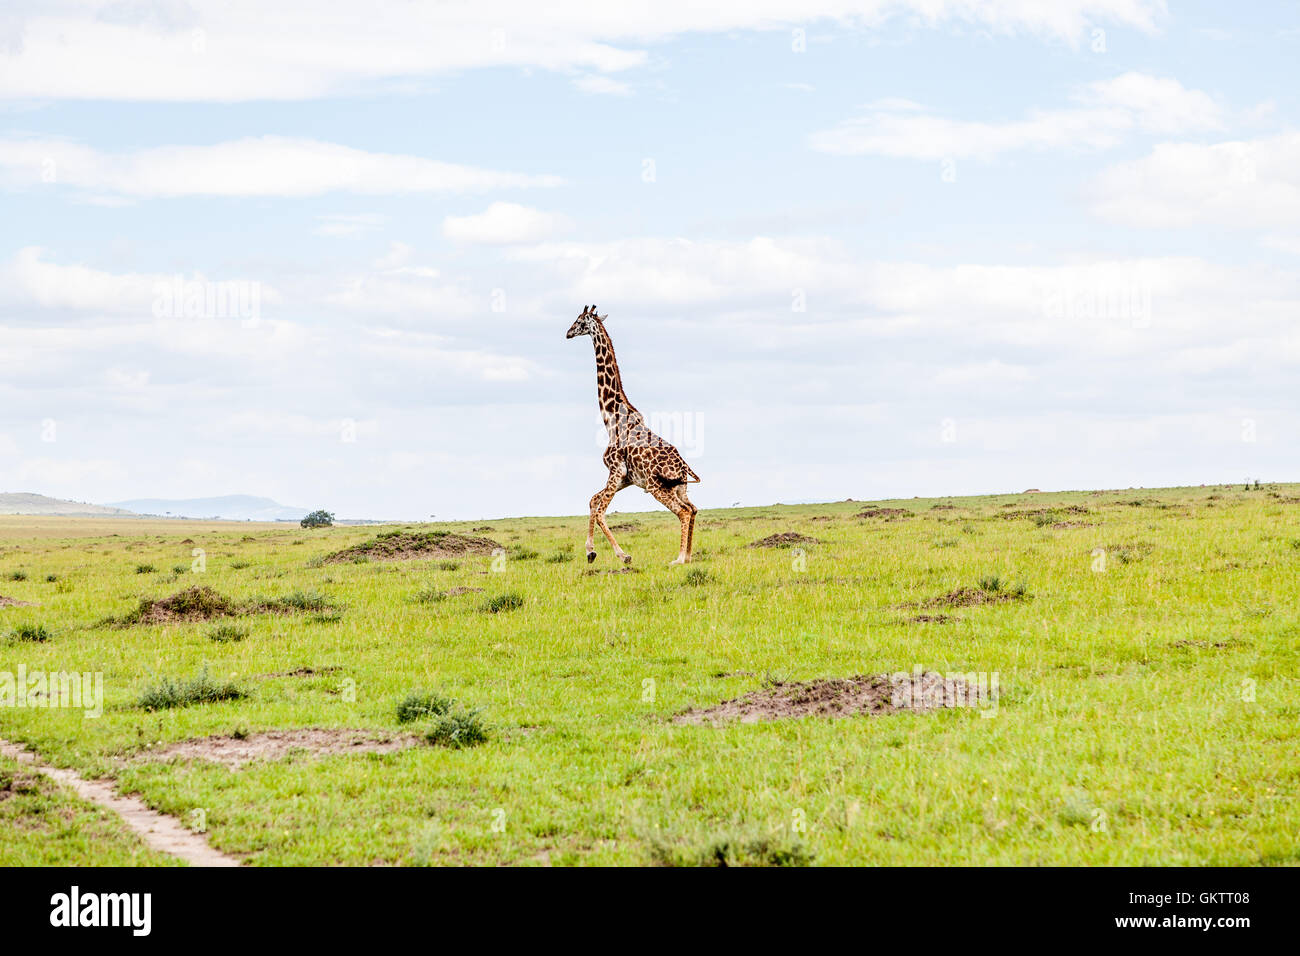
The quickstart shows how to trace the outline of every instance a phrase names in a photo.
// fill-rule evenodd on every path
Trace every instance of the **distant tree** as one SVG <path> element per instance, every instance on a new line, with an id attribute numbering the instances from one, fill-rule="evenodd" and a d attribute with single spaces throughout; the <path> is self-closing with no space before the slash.
<path id="1" fill-rule="evenodd" d="M 302 528 L 307 528 L 328 527 L 332 526 L 335 518 L 334 514 L 322 509 L 314 511 L 303 518 L 300 523 Z"/>

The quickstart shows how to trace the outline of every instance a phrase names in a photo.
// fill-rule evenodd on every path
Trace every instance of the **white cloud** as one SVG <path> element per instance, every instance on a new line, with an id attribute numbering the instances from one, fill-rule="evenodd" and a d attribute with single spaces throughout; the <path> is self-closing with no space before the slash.
<path id="1" fill-rule="evenodd" d="M 382 271 L 392 271 L 401 269 L 407 266 L 415 252 L 409 244 L 394 240 L 389 243 L 388 252 L 377 259 L 374 264 L 376 269 Z"/>
<path id="2" fill-rule="evenodd" d="M 178 282 L 188 294 L 202 293 L 203 303 L 192 308 L 213 313 L 213 317 L 225 309 L 233 316 L 234 295 L 254 285 L 259 305 L 274 305 L 281 301 L 278 291 L 266 284 L 245 279 L 210 279 L 198 273 L 187 276 L 157 273 L 112 273 L 79 264 L 62 264 L 48 260 L 40 247 L 30 246 L 20 249 L 8 262 L 0 263 L 0 301 L 24 306 L 98 314 L 132 314 L 146 318 L 160 309 L 179 316 L 185 312 L 185 298 L 177 305 L 174 293 Z M 214 291 L 209 309 L 208 287 Z M 227 298 L 218 300 L 216 293 L 221 292 Z"/>
<path id="3" fill-rule="evenodd" d="M 1007 379 L 1016 375 L 1005 350 L 1042 350 L 1063 355 L 1152 356 L 1160 361 L 1184 348 L 1205 347 L 1254 336 L 1274 342 L 1267 359 L 1276 362 L 1298 350 L 1287 310 L 1300 306 L 1300 279 L 1286 271 L 1265 267 L 1227 267 L 1194 257 L 1104 259 L 1040 266 L 967 264 L 948 266 L 862 259 L 829 240 L 760 238 L 744 242 L 643 239 L 591 244 L 544 244 L 517 251 L 516 257 L 545 267 L 558 302 L 596 302 L 618 322 L 629 310 L 713 336 L 716 347 L 740 348 L 736 330 L 743 327 L 746 348 L 798 366 L 814 341 L 820 348 L 806 357 L 813 362 L 844 360 L 864 349 L 894 348 L 893 343 L 952 343 L 950 382 L 983 373 Z M 980 367 L 969 353 L 995 348 L 997 364 Z"/>
<path id="4" fill-rule="evenodd" d="M 120 479 L 128 473 L 121 460 L 103 458 L 87 459 L 39 457 L 22 460 L 0 473 L 10 488 L 30 487 L 35 488 L 62 488 L 91 486 Z"/>
<path id="5" fill-rule="evenodd" d="M 627 83 L 616 80 L 610 77 L 597 74 L 585 74 L 576 78 L 572 81 L 574 86 L 582 92 L 590 94 L 626 96 L 631 94 L 631 88 Z"/>
<path id="6" fill-rule="evenodd" d="M 1268 138 L 1203 145 L 1191 143 L 1158 144 L 1148 156 L 1135 161 L 1117 164 L 1104 170 L 1091 186 L 1092 211 L 1103 219 L 1127 226 L 1178 228 L 1199 225 L 1215 225 L 1233 228 L 1290 227 L 1300 220 L 1300 133 L 1290 133 Z"/>
<path id="7" fill-rule="evenodd" d="M 560 177 L 495 171 L 408 155 L 371 152 L 321 141 L 264 135 L 205 146 L 164 146 L 123 153 L 105 153 L 90 147 L 60 140 L 0 139 L 0 183 L 12 186 L 68 186 L 89 192 L 134 198 L 197 196 L 271 196 L 302 197 L 340 191 L 371 195 L 426 193 L 466 193 L 505 188 L 549 187 L 561 184 Z"/>
<path id="8" fill-rule="evenodd" d="M 443 220 L 442 230 L 444 237 L 461 242 L 497 244 L 536 242 L 566 231 L 571 225 L 566 217 L 517 204 L 505 202 L 493 202 L 483 213 L 462 217 L 448 216 Z"/>
<path id="9" fill-rule="evenodd" d="M 171 277 L 160 274 L 114 274 L 80 265 L 64 265 L 48 261 L 39 247 L 26 247 L 19 250 L 10 261 L 0 266 L 0 297 L 11 302 L 37 305 L 42 308 L 81 310 L 148 315 L 158 283 L 171 282 Z"/>
<path id="10" fill-rule="evenodd" d="M 934 384 L 942 386 L 977 387 L 986 387 L 1026 382 L 1033 379 L 1033 374 L 1029 369 L 1022 366 L 1005 363 L 997 359 L 984 362 L 954 366 L 950 368 L 941 369 L 933 378 Z"/>
<path id="11" fill-rule="evenodd" d="M 312 232 L 317 235 L 340 238 L 354 238 L 378 229 L 387 221 L 387 217 L 376 214 L 329 214 L 318 216 L 319 224 Z"/>
<path id="12" fill-rule="evenodd" d="M 1264 247 L 1294 255 L 1300 255 L 1300 236 L 1294 235 L 1268 235 L 1261 238 L 1260 243 Z"/>
<path id="13" fill-rule="evenodd" d="M 1136 72 L 1128 72 L 1110 80 L 1095 82 L 1084 90 L 1079 99 L 1100 108 L 1117 108 L 1132 114 L 1137 126 L 1144 131 L 1159 134 L 1222 129 L 1224 121 L 1221 109 L 1209 95 L 1200 90 L 1188 90 L 1173 78 L 1160 78 Z"/>
<path id="14" fill-rule="evenodd" d="M 867 105 L 865 113 L 809 136 L 812 149 L 836 155 L 876 155 L 934 161 L 951 158 L 989 160 L 1002 153 L 1028 149 L 1101 149 L 1114 147 L 1132 132 L 1159 134 L 1213 130 L 1223 128 L 1222 111 L 1206 93 L 1185 88 L 1175 80 L 1130 72 L 1110 80 L 1090 84 L 1075 94 L 1076 108 L 1031 111 L 1025 119 L 1001 122 L 955 119 L 934 115 L 912 101 L 897 99 L 879 100 Z"/>
<path id="15" fill-rule="evenodd" d="M 1163 0 L 1058 0 L 1046 4 L 1019 0 L 737 0 L 667 0 L 651 5 L 557 0 L 544 6 L 512 0 L 467 4 L 421 4 L 398 0 L 376 0 L 362 12 L 344 0 L 283 0 L 272 5 L 251 0 L 192 0 L 184 5 L 120 4 L 96 9 L 87 4 L 35 4 L 12 11 L 7 38 L 0 38 L 0 96 L 17 99 L 213 100 L 300 99 L 374 89 L 376 85 L 481 67 L 517 66 L 560 71 L 615 72 L 646 63 L 648 53 L 639 47 L 685 34 L 780 29 L 822 21 L 871 28 L 898 17 L 928 27 L 972 26 L 1003 35 L 1028 34 L 1077 44 L 1091 25 L 1101 23 L 1154 32 L 1166 13 Z"/>

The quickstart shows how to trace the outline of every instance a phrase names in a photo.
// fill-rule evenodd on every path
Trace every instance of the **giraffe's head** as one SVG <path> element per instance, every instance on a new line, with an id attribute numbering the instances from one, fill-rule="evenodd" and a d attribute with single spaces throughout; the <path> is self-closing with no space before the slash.
<path id="1" fill-rule="evenodd" d="M 571 339 L 577 336 L 595 334 L 596 328 L 603 323 L 603 319 L 608 316 L 598 316 L 595 304 L 583 308 L 584 310 L 571 326 L 566 335 L 566 339 Z"/>

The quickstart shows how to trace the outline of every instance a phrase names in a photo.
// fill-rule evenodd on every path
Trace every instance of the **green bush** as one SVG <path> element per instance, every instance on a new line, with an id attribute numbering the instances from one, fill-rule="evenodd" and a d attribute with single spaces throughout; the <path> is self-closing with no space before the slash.
<path id="1" fill-rule="evenodd" d="M 509 592 L 504 594 L 496 595 L 489 598 L 480 606 L 483 611 L 494 614 L 512 610 L 522 607 L 525 602 L 522 596 L 514 592 Z"/>
<path id="2" fill-rule="evenodd" d="M 440 717 L 425 734 L 425 740 L 432 745 L 449 747 L 454 749 L 476 746 L 489 740 L 489 729 L 481 718 L 479 712 L 475 710 L 450 713 Z"/>
<path id="3" fill-rule="evenodd" d="M 709 582 L 710 578 L 709 572 L 702 568 L 695 567 L 689 569 L 686 573 L 684 579 L 684 584 L 692 586 L 697 586 L 705 584 Z"/>
<path id="4" fill-rule="evenodd" d="M 450 712 L 453 700 L 435 691 L 429 692 L 413 692 L 399 702 L 396 707 L 396 718 L 399 723 L 407 723 L 435 716 L 443 716 Z"/>
<path id="5" fill-rule="evenodd" d="M 159 710 L 244 698 L 248 692 L 234 683 L 213 681 L 205 669 L 189 681 L 164 677 L 142 691 L 137 701 L 137 706 L 149 710 Z"/>
<path id="6" fill-rule="evenodd" d="M 232 624 L 222 624 L 208 632 L 207 636 L 210 640 L 221 643 L 242 641 L 249 633 L 247 629 L 238 627 Z"/>
<path id="7" fill-rule="evenodd" d="M 43 624 L 23 623 L 15 626 L 9 633 L 9 641 L 14 642 L 22 642 L 43 643 L 52 639 L 55 634 Z"/>

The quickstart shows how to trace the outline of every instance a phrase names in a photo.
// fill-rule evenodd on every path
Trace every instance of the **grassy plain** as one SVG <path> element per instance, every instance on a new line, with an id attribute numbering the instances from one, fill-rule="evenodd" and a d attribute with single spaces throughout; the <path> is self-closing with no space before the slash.
<path id="1" fill-rule="evenodd" d="M 1300 859 L 1300 485 L 1242 485 L 780 506 L 700 512 L 696 564 L 675 568 L 676 521 L 665 512 L 610 516 L 638 571 L 621 574 L 603 540 L 594 566 L 583 560 L 584 516 L 305 531 L 296 526 L 124 519 L 0 518 L 0 595 L 31 604 L 0 607 L 0 670 L 103 672 L 104 714 L 92 719 L 77 709 L 0 706 L 0 735 L 89 776 L 110 776 L 156 809 L 187 821 L 202 808 L 212 845 L 251 864 L 787 864 L 1296 864 Z M 912 671 L 998 675 L 996 708 L 695 726 L 672 723 L 673 715 L 760 689 L 765 682 Z M 399 703 L 426 692 L 454 699 L 455 713 L 477 712 L 489 736 L 475 747 L 422 743 L 389 753 L 296 754 L 236 768 L 193 758 L 150 759 L 150 752 L 177 741 L 305 727 L 424 734 L 439 717 L 398 721 Z M 0 794 L 0 864 L 163 862 L 97 812 L 28 783 Z M 491 537 L 507 555 L 326 564 L 323 556 L 403 527 Z M 113 626 L 147 598 L 163 598 L 198 583 L 229 599 L 236 613 L 209 621 Z M 950 608 L 933 601 L 992 577 L 1026 586 L 1025 599 Z M 184 706 L 144 706 L 198 678 L 243 695 Z M 747 545 L 791 530 L 819 539 L 798 553 Z M 907 514 L 857 518 L 867 508 L 902 508 Z"/>

